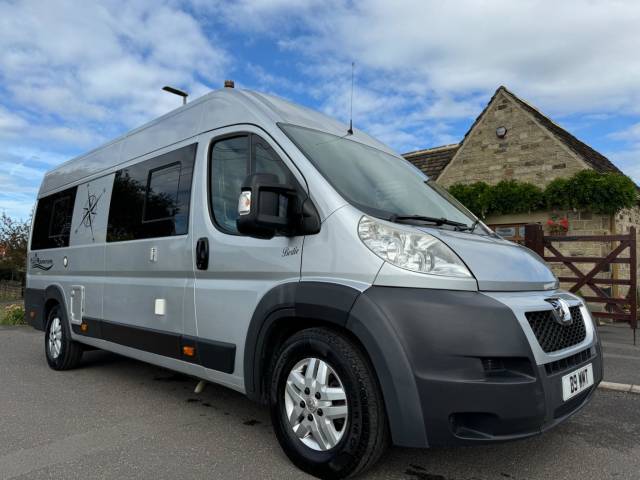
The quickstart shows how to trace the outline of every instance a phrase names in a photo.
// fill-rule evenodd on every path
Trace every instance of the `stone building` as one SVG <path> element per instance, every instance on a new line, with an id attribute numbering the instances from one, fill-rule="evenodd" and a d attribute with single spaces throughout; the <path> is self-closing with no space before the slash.
<path id="1" fill-rule="evenodd" d="M 555 123 L 537 109 L 502 86 L 496 91 L 484 109 L 470 127 L 460 143 L 406 153 L 404 157 L 440 184 L 447 187 L 457 183 L 470 183 L 481 181 L 492 184 L 511 179 L 527 182 L 543 187 L 555 178 L 568 177 L 584 169 L 591 169 L 601 172 L 622 172 L 604 156 Z M 548 235 L 547 220 L 553 217 L 567 218 L 569 222 L 568 235 L 601 235 L 628 232 L 631 225 L 640 230 L 640 208 L 636 207 L 629 210 L 624 210 L 615 215 L 606 215 L 577 211 L 541 211 L 512 215 L 490 216 L 484 221 L 501 235 L 515 241 L 523 241 L 525 224 L 538 222 L 545 226 Z M 610 243 L 592 243 L 560 242 L 560 252 L 574 256 L 603 256 L 612 250 Z M 614 265 L 611 269 L 599 276 L 628 279 L 628 265 Z M 568 274 L 557 267 L 556 273 L 563 276 Z M 620 289 L 614 288 L 614 295 L 625 294 Z M 583 271 L 591 270 L 592 264 L 583 265 Z"/>

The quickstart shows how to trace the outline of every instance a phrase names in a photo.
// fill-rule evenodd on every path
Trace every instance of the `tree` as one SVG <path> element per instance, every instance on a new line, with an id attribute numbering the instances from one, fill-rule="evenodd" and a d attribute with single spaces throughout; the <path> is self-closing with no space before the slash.
<path id="1" fill-rule="evenodd" d="M 26 269 L 26 263 L 27 247 L 31 220 L 25 221 L 15 220 L 8 216 L 3 212 L 0 216 L 0 270 L 8 272 L 9 279 L 22 279 Z"/>

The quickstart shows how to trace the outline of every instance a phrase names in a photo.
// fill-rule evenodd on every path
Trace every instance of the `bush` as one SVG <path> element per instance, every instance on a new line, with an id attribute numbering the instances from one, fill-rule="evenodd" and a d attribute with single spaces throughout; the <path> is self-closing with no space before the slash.
<path id="1" fill-rule="evenodd" d="M 20 325 L 24 324 L 24 310 L 22 305 L 18 304 L 12 304 L 4 307 L 0 319 L 0 324 L 9 325 Z"/>
<path id="2" fill-rule="evenodd" d="M 491 188 L 491 201 L 490 210 L 496 214 L 503 214 L 524 213 L 539 210 L 544 204 L 544 195 L 542 189 L 532 184 L 513 180 L 502 181 Z"/>
<path id="3" fill-rule="evenodd" d="M 447 190 L 457 199 L 477 216 L 484 218 L 489 212 L 491 201 L 491 187 L 484 182 L 478 182 L 471 184 L 455 184 Z"/>
<path id="4" fill-rule="evenodd" d="M 546 209 L 553 210 L 573 209 L 604 214 L 614 214 L 624 208 L 630 208 L 638 203 L 638 191 L 633 181 L 624 175 L 616 173 L 599 173 L 593 170 L 583 170 L 568 178 L 559 178 L 550 182 L 544 190 L 533 184 L 511 180 L 502 181 L 493 186 L 480 182 L 467 185 L 457 184 L 451 186 L 448 191 L 479 217 L 484 218 L 489 215 L 524 213 Z"/>

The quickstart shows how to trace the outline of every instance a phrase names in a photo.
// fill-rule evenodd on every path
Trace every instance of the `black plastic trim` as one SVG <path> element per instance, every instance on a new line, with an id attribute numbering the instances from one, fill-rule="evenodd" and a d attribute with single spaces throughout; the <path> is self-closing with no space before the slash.
<path id="1" fill-rule="evenodd" d="M 233 373 L 235 367 L 236 345 L 230 343 L 201 339 L 196 340 L 196 351 L 198 352 L 199 362 L 204 367 L 230 374 Z"/>
<path id="2" fill-rule="evenodd" d="M 244 375 L 246 392 L 250 399 L 263 402 L 263 375 L 271 359 L 265 357 L 268 347 L 267 343 L 274 328 L 279 321 L 295 319 L 299 321 L 310 320 L 317 322 L 323 322 L 344 327 L 347 323 L 349 312 L 360 292 L 352 288 L 342 285 L 320 282 L 293 282 L 277 286 L 265 294 L 255 309 L 248 329 L 244 353 Z"/>
<path id="3" fill-rule="evenodd" d="M 199 364 L 207 368 L 230 374 L 234 371 L 235 365 L 236 345 L 229 343 L 210 340 L 142 327 L 137 327 L 109 321 L 85 317 L 83 321 L 87 326 L 86 331 L 82 332 L 80 324 L 72 324 L 73 332 L 77 335 L 100 339 L 155 354 L 167 357 Z M 182 346 L 196 346 L 196 357 L 188 357 L 182 354 Z"/>
<path id="4" fill-rule="evenodd" d="M 24 306 L 25 322 L 38 330 L 44 331 L 45 327 L 44 323 L 45 289 L 40 289 L 26 288 L 24 295 Z M 33 318 L 30 316 L 31 312 L 35 312 Z"/>
<path id="5" fill-rule="evenodd" d="M 372 363 L 382 390 L 385 406 L 390 423 L 393 442 L 398 445 L 414 447 L 424 447 L 428 445 L 424 426 L 421 402 L 411 364 L 391 321 L 387 319 L 384 312 L 367 297 L 368 290 L 364 293 L 345 285 L 321 282 L 297 282 L 278 286 L 268 292 L 257 306 L 249 327 L 245 346 L 244 361 L 245 388 L 248 396 L 255 401 L 265 402 L 265 386 L 263 382 L 272 358 L 266 355 L 272 334 L 282 326 L 292 326 L 291 322 L 298 323 L 292 327 L 321 324 L 341 326 L 351 332 L 364 348 Z M 413 289 L 418 292 L 425 290 Z"/>

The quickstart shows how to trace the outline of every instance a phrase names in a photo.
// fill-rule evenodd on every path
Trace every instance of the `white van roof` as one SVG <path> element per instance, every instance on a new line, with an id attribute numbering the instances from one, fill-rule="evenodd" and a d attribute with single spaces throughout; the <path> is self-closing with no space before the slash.
<path id="1" fill-rule="evenodd" d="M 235 124 L 256 124 L 270 132 L 277 128 L 276 122 L 288 123 L 316 129 L 338 135 L 345 135 L 348 127 L 339 121 L 313 110 L 292 103 L 281 98 L 252 91 L 225 88 L 213 91 L 152 121 L 100 147 L 66 162 L 46 174 L 40 189 L 39 197 L 61 188 L 75 184 L 85 178 L 114 170 L 120 164 L 198 135 L 204 132 Z M 359 130 L 355 130 L 352 139 L 394 154 L 388 147 Z"/>

